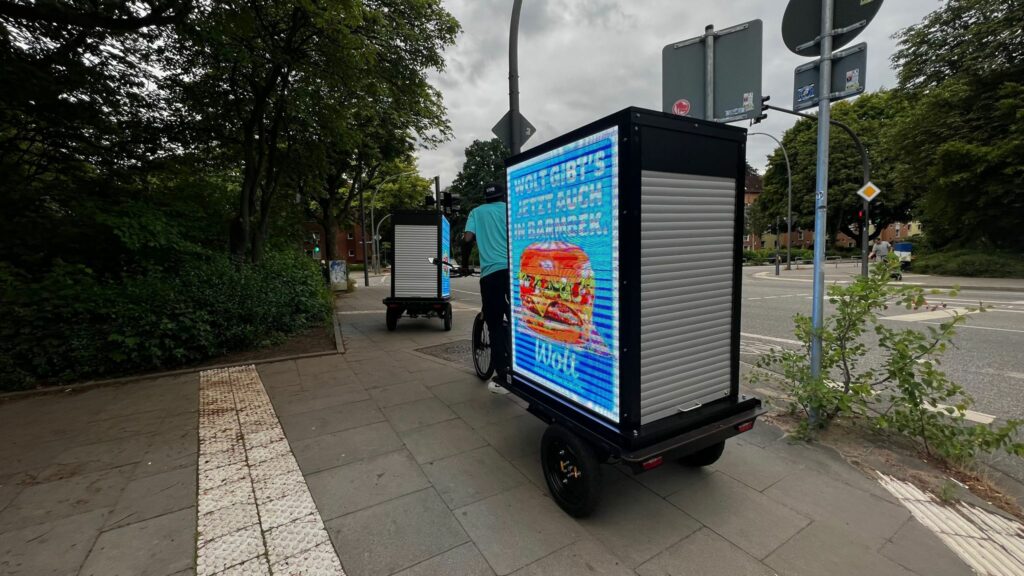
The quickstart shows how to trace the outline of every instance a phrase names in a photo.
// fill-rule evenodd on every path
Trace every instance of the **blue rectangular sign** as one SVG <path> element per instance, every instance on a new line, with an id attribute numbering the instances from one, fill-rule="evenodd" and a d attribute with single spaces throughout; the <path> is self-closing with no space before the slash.
<path id="1" fill-rule="evenodd" d="M 512 308 L 512 366 L 517 375 L 525 376 L 558 395 L 571 400 L 612 421 L 619 422 L 619 400 L 618 193 L 618 127 L 612 127 L 507 168 L 510 258 L 510 289 Z"/>
<path id="2" fill-rule="evenodd" d="M 447 265 L 450 260 L 450 224 L 446 217 L 441 215 L 441 260 L 446 264 L 440 266 L 441 274 L 441 296 L 446 297 L 450 295 L 450 267 Z"/>

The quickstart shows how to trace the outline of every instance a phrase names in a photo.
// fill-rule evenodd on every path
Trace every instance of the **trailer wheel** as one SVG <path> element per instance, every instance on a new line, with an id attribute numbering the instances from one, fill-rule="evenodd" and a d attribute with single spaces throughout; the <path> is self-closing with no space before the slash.
<path id="1" fill-rule="evenodd" d="M 724 451 L 725 445 L 724 439 L 723 441 L 713 444 L 686 456 L 680 457 L 679 462 L 684 465 L 691 467 L 702 467 L 711 465 L 718 461 Z"/>
<path id="2" fill-rule="evenodd" d="M 398 320 L 401 314 L 401 310 L 397 308 L 390 308 L 390 306 L 387 310 L 386 322 L 388 331 L 395 331 L 397 326 Z"/>
<path id="3" fill-rule="evenodd" d="M 444 331 L 451 331 L 452 328 L 453 314 L 452 306 L 449 302 L 445 307 L 444 312 L 444 316 L 443 320 L 444 324 Z"/>
<path id="4" fill-rule="evenodd" d="M 571 516 L 578 518 L 588 516 L 595 508 L 599 501 L 601 492 L 601 474 L 600 463 L 592 446 L 578 436 L 559 424 L 553 424 L 547 428 L 542 439 L 541 452 L 542 466 L 546 483 L 556 503 Z"/>

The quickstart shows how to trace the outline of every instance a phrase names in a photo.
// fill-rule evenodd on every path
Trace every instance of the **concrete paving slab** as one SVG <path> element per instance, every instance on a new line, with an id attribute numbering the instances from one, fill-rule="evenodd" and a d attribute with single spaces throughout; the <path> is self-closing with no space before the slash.
<path id="1" fill-rule="evenodd" d="M 328 520 L 430 487 L 430 483 L 410 454 L 403 449 L 395 452 L 345 465 L 307 476 L 306 481 L 323 519 Z"/>
<path id="2" fill-rule="evenodd" d="M 506 421 L 524 414 L 521 408 L 505 396 L 490 393 L 489 396 L 453 405 L 452 409 L 471 426 L 478 429 L 493 423 Z"/>
<path id="3" fill-rule="evenodd" d="M 101 534 L 81 569 L 80 576 L 164 576 L 192 568 L 195 554 L 196 509 L 190 508 L 105 532 Z"/>
<path id="4" fill-rule="evenodd" d="M 133 478 L 140 478 L 145 476 L 167 472 L 181 468 L 196 465 L 198 448 L 198 431 L 193 428 L 174 432 L 164 432 L 149 437 L 149 443 L 134 471 Z"/>
<path id="5" fill-rule="evenodd" d="M 599 543 L 591 539 L 584 539 L 563 548 L 515 572 L 514 576 L 545 576 L 555 574 L 583 574 L 597 576 L 633 576 L 635 573 L 627 567 L 617 558 L 611 554 Z"/>
<path id="6" fill-rule="evenodd" d="M 469 538 L 434 489 L 425 489 L 354 513 L 327 521 L 326 526 L 343 564 L 346 573 L 350 576 L 386 576 L 415 565 L 468 542 Z"/>
<path id="7" fill-rule="evenodd" d="M 280 416 L 291 415 L 334 406 L 349 404 L 370 400 L 370 395 L 360 384 L 349 384 L 328 388 L 317 388 L 313 390 L 301 390 L 283 397 L 274 397 L 275 412 Z"/>
<path id="8" fill-rule="evenodd" d="M 714 466 L 709 466 L 702 469 L 689 467 L 670 461 L 652 470 L 636 475 L 637 481 L 646 486 L 660 496 L 667 497 L 683 489 L 692 485 L 700 479 L 696 477 L 715 471 Z"/>
<path id="9" fill-rule="evenodd" d="M 816 521 L 816 524 L 826 523 L 833 524 L 854 536 L 873 549 L 878 549 L 903 526 L 912 515 L 903 505 L 896 505 L 811 471 L 804 471 L 785 478 L 765 491 L 765 495 Z"/>
<path id="10" fill-rule="evenodd" d="M 542 495 L 536 487 L 526 484 L 454 511 L 456 517 L 497 574 L 504 575 L 530 564 L 584 537 L 586 533 L 573 519 L 569 517 L 550 499 Z"/>
<path id="11" fill-rule="evenodd" d="M 424 426 L 456 418 L 456 414 L 443 403 L 434 397 L 388 407 L 383 409 L 384 414 L 397 432 L 401 433 Z"/>
<path id="12" fill-rule="evenodd" d="M 532 484 L 541 489 L 546 495 L 548 491 L 544 477 L 539 454 L 530 455 L 513 459 L 510 461 Z"/>
<path id="13" fill-rule="evenodd" d="M 0 514 L 0 532 L 78 515 L 92 510 L 114 508 L 133 471 L 133 465 L 120 468 L 75 476 L 57 481 L 27 486 L 18 495 Z"/>
<path id="14" fill-rule="evenodd" d="M 80 474 L 116 468 L 139 462 L 147 450 L 150 444 L 150 438 L 146 436 L 132 437 L 72 447 L 58 455 L 47 469 L 42 472 L 38 480 L 44 482 L 74 474 Z"/>
<path id="15" fill-rule="evenodd" d="M 367 401 L 328 407 L 301 413 L 279 416 L 280 422 L 289 441 L 295 442 L 326 434 L 359 427 L 383 421 L 384 416 L 373 401 Z"/>
<path id="16" fill-rule="evenodd" d="M 713 472 L 693 475 L 691 484 L 669 497 L 669 501 L 755 558 L 763 558 L 811 522 L 790 509 L 724 474 Z"/>
<path id="17" fill-rule="evenodd" d="M 819 576 L 823 575 L 838 576 L 912 576 L 911 572 L 882 556 L 863 544 L 850 533 L 830 525 L 814 522 L 780 547 L 764 560 L 764 563 L 781 573 L 790 576 Z"/>
<path id="18" fill-rule="evenodd" d="M 921 575 L 934 576 L 970 576 L 975 573 L 931 531 L 922 525 L 915 519 L 911 519 L 878 551 L 881 555 L 909 570 Z"/>
<path id="19" fill-rule="evenodd" d="M 799 464 L 783 456 L 768 455 L 762 448 L 739 439 L 735 439 L 727 442 L 725 451 L 719 461 L 715 463 L 714 469 L 726 474 L 758 491 L 763 491 L 784 478 L 799 472 Z"/>
<path id="20" fill-rule="evenodd" d="M 783 440 L 768 446 L 766 450 L 771 453 L 783 456 L 799 463 L 802 468 L 814 471 L 835 481 L 843 483 L 887 501 L 895 505 L 899 505 L 898 500 L 882 487 L 876 479 L 868 477 L 860 470 L 852 466 L 835 450 L 822 444 Z"/>
<path id="21" fill-rule="evenodd" d="M 387 422 L 378 423 L 291 443 L 291 448 L 303 473 L 307 475 L 367 458 L 399 450 L 404 446 L 402 441 Z"/>
<path id="22" fill-rule="evenodd" d="M 2 512 L 11 501 L 23 490 L 26 484 L 34 477 L 27 473 L 18 473 L 0 477 L 0 512 Z M 486 444 L 481 438 L 481 445 Z"/>
<path id="23" fill-rule="evenodd" d="M 466 543 L 395 574 L 395 576 L 427 576 L 448 575 L 471 576 L 494 576 L 494 572 L 480 553 L 472 543 Z"/>
<path id="24" fill-rule="evenodd" d="M 371 391 L 372 398 L 377 401 L 378 405 L 383 408 L 397 405 L 423 399 L 434 398 L 429 390 L 421 384 L 417 383 L 402 383 L 378 388 Z"/>
<path id="25" fill-rule="evenodd" d="M 512 459 L 539 454 L 543 434 L 548 425 L 532 414 L 525 413 L 514 418 L 481 427 L 479 432 L 493 447 L 507 459 Z"/>
<path id="26" fill-rule="evenodd" d="M 194 506 L 197 488 L 197 468 L 193 466 L 134 480 L 127 484 L 114 510 L 108 519 L 105 530 L 130 524 Z"/>
<path id="27" fill-rule="evenodd" d="M 636 569 L 637 574 L 641 576 L 775 576 L 776 572 L 749 555 L 742 550 L 707 528 L 702 528 L 679 543 L 667 549 Z"/>
<path id="28" fill-rule="evenodd" d="M 332 354 L 310 358 L 303 358 L 295 360 L 296 367 L 301 377 L 333 371 L 344 368 L 347 364 L 343 355 Z"/>
<path id="29" fill-rule="evenodd" d="M 401 437 L 407 448 L 417 461 L 422 464 L 485 446 L 488 443 L 461 419 L 453 419 L 403 432 Z"/>
<path id="30" fill-rule="evenodd" d="M 452 510 L 464 506 L 527 482 L 525 478 L 506 460 L 489 445 L 425 464 L 422 468 L 434 487 Z"/>
<path id="31" fill-rule="evenodd" d="M 76 574 L 89 552 L 111 510 L 100 509 L 54 521 L 11 531 L 0 534 L 0 574 L 7 576 L 40 576 Z"/>
<path id="32" fill-rule="evenodd" d="M 490 393 L 487 389 L 486 383 L 474 377 L 444 383 L 430 388 L 430 391 L 439 399 L 450 406 L 475 399 L 481 398 Z"/>
<path id="33" fill-rule="evenodd" d="M 702 526 L 696 520 L 640 484 L 611 467 L 604 467 L 602 501 L 591 517 L 578 520 L 579 524 L 602 543 L 604 548 L 621 559 L 626 566 L 633 568 L 685 538 Z"/>

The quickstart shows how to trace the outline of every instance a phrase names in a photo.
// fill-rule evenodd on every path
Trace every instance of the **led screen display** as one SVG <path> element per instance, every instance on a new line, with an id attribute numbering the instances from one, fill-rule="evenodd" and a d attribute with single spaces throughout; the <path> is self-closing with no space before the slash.
<path id="1" fill-rule="evenodd" d="M 441 259 L 445 264 L 440 266 L 441 274 L 441 296 L 446 297 L 450 295 L 450 267 L 447 265 L 450 260 L 450 224 L 446 217 L 441 215 Z"/>
<path id="2" fill-rule="evenodd" d="M 510 292 L 512 309 L 513 370 L 560 396 L 565 397 L 614 422 L 619 421 L 618 222 L 618 127 L 612 127 L 509 167 L 506 172 L 509 195 Z"/>

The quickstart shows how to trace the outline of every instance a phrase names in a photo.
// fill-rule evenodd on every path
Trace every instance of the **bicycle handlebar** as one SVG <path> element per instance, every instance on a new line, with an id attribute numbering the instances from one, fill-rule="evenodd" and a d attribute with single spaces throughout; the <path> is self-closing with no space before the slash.
<path id="1" fill-rule="evenodd" d="M 451 277 L 455 278 L 475 276 L 479 276 L 479 270 L 469 269 L 469 273 L 455 273 L 460 271 L 462 269 L 448 262 L 443 261 L 437 258 L 428 257 L 428 261 L 432 264 L 439 266 L 448 266 L 452 271 Z"/>

